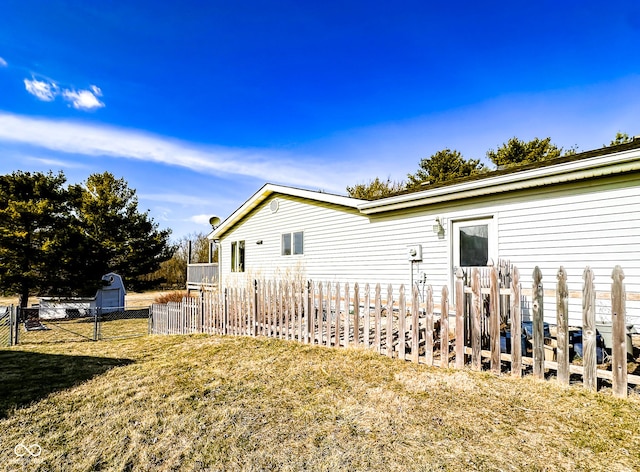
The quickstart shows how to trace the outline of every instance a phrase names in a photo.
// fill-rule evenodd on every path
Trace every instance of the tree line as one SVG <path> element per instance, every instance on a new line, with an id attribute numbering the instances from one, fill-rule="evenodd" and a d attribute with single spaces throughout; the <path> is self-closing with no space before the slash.
<path id="1" fill-rule="evenodd" d="M 67 185 L 65 173 L 17 172 L 0 176 L 0 291 L 5 295 L 18 295 L 20 307 L 26 306 L 30 295 L 81 296 L 94 295 L 101 282 L 101 276 L 109 272 L 121 274 L 128 288 L 139 291 L 159 281 L 148 278 L 166 261 L 172 258 L 176 248 L 169 240 L 171 229 L 161 230 L 148 213 L 139 211 L 136 193 L 123 179 L 118 179 L 108 172 L 90 175 L 82 184 Z"/>
<path id="2" fill-rule="evenodd" d="M 459 151 L 446 148 L 420 160 L 418 170 L 414 173 L 407 174 L 407 181 L 394 181 L 389 178 L 384 180 L 377 177 L 367 183 L 361 183 L 345 188 L 350 197 L 368 200 L 383 198 L 404 191 L 416 191 L 422 189 L 427 185 L 431 185 L 489 172 L 491 170 L 478 159 L 465 159 Z M 576 154 L 578 147 L 573 147 L 566 150 L 552 143 L 549 137 L 542 139 L 536 138 L 527 142 L 514 137 L 505 142 L 495 150 L 491 149 L 486 154 L 487 159 L 498 169 L 510 168 Z M 618 132 L 615 138 L 610 142 L 609 146 L 624 144 L 634 140 L 626 133 Z"/>

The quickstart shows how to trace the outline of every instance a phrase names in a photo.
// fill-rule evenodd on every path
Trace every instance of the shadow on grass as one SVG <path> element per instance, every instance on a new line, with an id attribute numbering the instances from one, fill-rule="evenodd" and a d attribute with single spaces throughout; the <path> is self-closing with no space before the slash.
<path id="1" fill-rule="evenodd" d="M 115 367 L 129 365 L 135 361 L 128 359 L 119 359 L 88 356 L 78 356 L 55 354 L 47 354 L 31 352 L 3 350 L 0 354 L 0 419 L 6 418 L 13 409 L 20 408 L 42 399 L 52 393 L 72 387 L 101 374 Z"/>

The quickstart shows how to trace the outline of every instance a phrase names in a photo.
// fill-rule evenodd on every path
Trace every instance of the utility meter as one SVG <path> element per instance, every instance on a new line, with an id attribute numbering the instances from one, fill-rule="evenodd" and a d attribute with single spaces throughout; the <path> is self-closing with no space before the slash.
<path id="1" fill-rule="evenodd" d="M 413 245 L 408 247 L 408 260 L 413 262 L 417 262 L 422 261 L 422 246 L 419 244 L 415 245 Z"/>

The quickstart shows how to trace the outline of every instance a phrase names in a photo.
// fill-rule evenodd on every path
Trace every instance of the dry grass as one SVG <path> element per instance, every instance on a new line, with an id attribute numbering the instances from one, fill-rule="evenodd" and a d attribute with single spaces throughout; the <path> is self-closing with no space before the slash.
<path id="1" fill-rule="evenodd" d="M 127 308 L 141 308 L 150 306 L 158 296 L 165 292 L 153 291 L 149 292 L 129 292 L 126 294 L 125 301 Z M 13 305 L 17 306 L 18 302 L 18 296 L 6 296 L 4 297 L 0 296 L 0 306 L 8 306 Z M 30 297 L 29 300 L 28 307 L 38 303 L 38 297 Z"/>
<path id="2" fill-rule="evenodd" d="M 162 292 L 158 293 L 154 299 L 154 303 L 161 304 L 165 304 L 171 302 L 178 302 L 178 303 L 182 302 L 183 298 L 187 297 L 187 290 L 183 291 L 178 291 Z"/>
<path id="3" fill-rule="evenodd" d="M 264 338 L 200 336 L 158 336 L 108 342 L 31 346 L 0 350 L 0 417 L 0 467 L 9 470 L 181 470 L 640 470 L 640 399 L 634 397 L 624 400 L 528 378 L 520 380 L 466 371 L 443 371 L 394 360 L 363 350 L 323 348 Z M 41 445 L 42 455 L 29 459 L 15 457 L 14 446 L 19 443 Z"/>

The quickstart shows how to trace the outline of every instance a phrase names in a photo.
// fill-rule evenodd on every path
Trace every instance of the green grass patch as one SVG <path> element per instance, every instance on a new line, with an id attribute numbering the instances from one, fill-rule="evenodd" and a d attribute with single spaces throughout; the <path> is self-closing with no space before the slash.
<path id="1" fill-rule="evenodd" d="M 417 470 L 640 470 L 640 399 L 616 399 L 606 393 L 591 393 L 577 387 L 562 388 L 550 382 L 494 376 L 486 373 L 434 369 L 390 359 L 365 350 L 322 348 L 270 338 L 200 336 L 157 336 L 93 343 L 43 344 L 0 350 L 1 406 L 4 416 L 0 421 L 0 467 L 11 470 L 27 467 L 32 470 Z M 15 457 L 16 444 L 38 444 L 43 450 L 39 457 Z"/>

